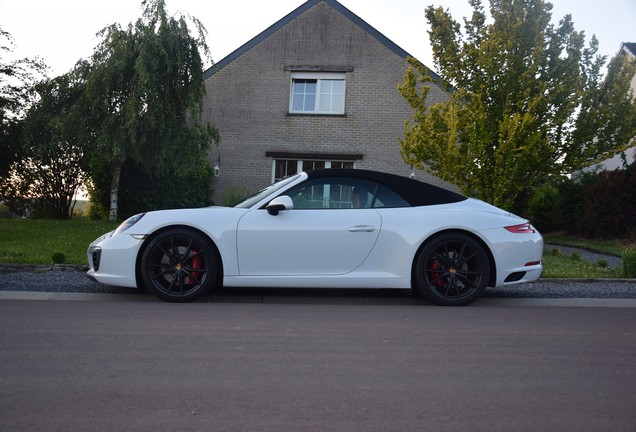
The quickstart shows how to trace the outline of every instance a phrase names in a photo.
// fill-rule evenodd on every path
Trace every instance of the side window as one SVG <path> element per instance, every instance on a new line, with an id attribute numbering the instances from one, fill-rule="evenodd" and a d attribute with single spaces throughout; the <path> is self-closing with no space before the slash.
<path id="1" fill-rule="evenodd" d="M 410 205 L 400 196 L 391 190 L 384 186 L 380 185 L 377 192 L 373 206 L 375 208 L 390 208 L 409 207 Z"/>
<path id="2" fill-rule="evenodd" d="M 294 204 L 294 209 L 344 209 L 371 208 L 374 202 L 374 198 L 378 185 L 373 182 L 362 179 L 331 177 L 311 180 L 295 187 L 287 191 L 286 195 L 290 196 Z"/>

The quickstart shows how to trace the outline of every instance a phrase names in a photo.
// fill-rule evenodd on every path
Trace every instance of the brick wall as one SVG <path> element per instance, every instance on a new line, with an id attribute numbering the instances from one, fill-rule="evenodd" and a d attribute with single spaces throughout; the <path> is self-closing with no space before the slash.
<path id="1" fill-rule="evenodd" d="M 221 175 L 214 182 L 215 201 L 221 204 L 223 195 L 229 190 L 243 189 L 252 191 L 271 183 L 273 161 L 265 156 L 267 152 L 353 153 L 363 155 L 362 160 L 356 161 L 356 167 L 409 175 L 412 169 L 401 160 L 398 138 L 403 135 L 405 119 L 411 119 L 412 111 L 397 90 L 408 64 L 405 60 L 345 16 L 322 1 L 280 28 L 251 49 L 206 79 L 207 98 L 203 116 L 220 130 L 221 146 L 212 150 L 210 158 L 213 162 L 220 156 Z M 309 66 L 348 67 L 350 71 L 346 73 L 345 116 L 288 115 L 291 77 L 289 66 Z M 430 102 L 448 97 L 441 89 L 435 87 L 429 94 Z M 423 173 L 417 173 L 418 178 L 448 187 L 455 188 Z"/>

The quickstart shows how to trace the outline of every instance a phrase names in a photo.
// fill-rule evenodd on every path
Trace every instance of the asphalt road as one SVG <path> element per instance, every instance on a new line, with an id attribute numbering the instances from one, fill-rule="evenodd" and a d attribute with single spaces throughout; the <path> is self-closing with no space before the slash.
<path id="1" fill-rule="evenodd" d="M 0 431 L 339 431 L 636 431 L 636 308 L 498 307 L 483 301 L 465 308 L 447 308 L 418 304 L 273 304 L 232 302 L 177 305 L 154 301 L 38 301 L 0 300 Z"/>

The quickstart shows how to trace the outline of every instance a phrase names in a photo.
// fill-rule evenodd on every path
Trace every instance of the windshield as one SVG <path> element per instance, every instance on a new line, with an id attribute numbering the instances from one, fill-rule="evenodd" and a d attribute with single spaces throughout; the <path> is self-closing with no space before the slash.
<path id="1" fill-rule="evenodd" d="M 297 174 L 293 176 L 271 185 L 253 195 L 233 207 L 240 208 L 249 208 L 267 196 L 281 189 L 296 180 L 301 174 Z"/>

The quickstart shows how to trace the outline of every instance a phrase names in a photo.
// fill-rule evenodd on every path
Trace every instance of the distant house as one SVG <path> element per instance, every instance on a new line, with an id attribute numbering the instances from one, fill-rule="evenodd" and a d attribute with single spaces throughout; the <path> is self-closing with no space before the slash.
<path id="1" fill-rule="evenodd" d="M 309 0 L 204 72 L 207 97 L 204 107 L 204 118 L 220 130 L 222 145 L 212 150 L 210 157 L 219 174 L 214 183 L 214 201 L 222 205 L 228 196 L 254 190 L 302 170 L 341 167 L 372 169 L 408 176 L 414 171 L 401 159 L 399 139 L 404 134 L 404 121 L 411 118 L 412 110 L 397 90 L 407 68 L 409 54 L 335 0 Z M 448 99 L 448 94 L 436 83 L 429 94 L 429 103 Z M 415 171 L 417 178 L 452 189 L 456 187 L 424 173 Z"/>
<path id="2" fill-rule="evenodd" d="M 598 170 L 596 169 L 607 170 L 612 170 L 623 167 L 623 156 L 628 164 L 634 163 L 636 159 L 636 145 L 627 150 L 624 155 L 619 154 L 594 166 L 584 170 L 585 171 Z M 636 58 L 636 43 L 622 43 L 619 51 L 617 55 L 622 55 L 632 59 Z M 634 95 L 636 98 L 636 76 L 635 74 L 631 81 L 631 88 Z"/>

